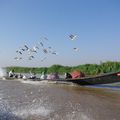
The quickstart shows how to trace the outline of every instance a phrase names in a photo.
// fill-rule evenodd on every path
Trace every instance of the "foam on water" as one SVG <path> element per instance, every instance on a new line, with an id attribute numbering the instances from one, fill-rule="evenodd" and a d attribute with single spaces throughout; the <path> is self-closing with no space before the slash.
<path id="1" fill-rule="evenodd" d="M 73 119 L 79 120 L 77 119 L 82 120 L 94 120 L 92 117 L 92 119 L 88 117 L 85 113 L 81 112 L 78 112 L 74 111 L 74 113 L 67 114 L 67 115 L 62 118 L 62 119 L 71 120 L 75 120 Z"/>
<path id="2" fill-rule="evenodd" d="M 22 83 L 31 84 L 38 85 L 43 84 L 45 83 L 40 81 L 36 81 L 24 80 L 20 81 L 22 80 L 19 81 Z"/>
<path id="3" fill-rule="evenodd" d="M 12 120 L 20 120 L 16 118 L 15 119 L 14 113 L 13 115 L 10 109 L 9 104 L 4 98 L 4 94 L 3 96 L 2 91 L 0 91 L 0 120 L 9 120 L 7 119 Z"/>
<path id="4" fill-rule="evenodd" d="M 88 117 L 85 113 L 77 111 L 73 111 L 72 113 L 68 113 L 63 116 L 60 115 L 59 112 L 57 114 L 55 110 L 45 108 L 45 107 L 42 106 L 38 108 L 28 108 L 20 109 L 16 111 L 13 112 L 14 115 L 24 119 L 32 115 L 35 116 L 39 116 L 47 118 L 50 117 L 49 120 L 55 120 L 59 119 L 72 120 L 76 119 L 77 120 L 79 118 L 81 120 L 94 120 L 92 117 L 92 119 Z M 52 119 L 50 115 L 50 114 L 53 114 Z"/>
<path id="5" fill-rule="evenodd" d="M 31 116 L 29 115 L 33 115 L 40 116 L 38 115 L 45 117 L 49 115 L 51 115 L 49 114 L 53 111 L 49 109 L 45 109 L 47 108 L 40 106 L 42 107 L 36 108 L 31 108 L 27 109 L 29 108 L 25 109 L 20 109 L 14 112 L 15 115 L 20 117 L 24 117 L 25 118 Z"/>
<path id="6" fill-rule="evenodd" d="M 58 82 L 54 81 L 43 80 L 41 81 L 37 81 L 25 80 L 26 81 L 22 80 L 23 81 L 20 80 L 21 83 L 23 83 L 35 85 L 43 85 L 52 84 L 56 84 Z"/>
<path id="7" fill-rule="evenodd" d="M 29 84 L 36 85 L 42 85 L 55 84 L 63 85 L 76 86 L 76 84 L 70 82 L 58 81 L 60 80 L 57 81 L 53 81 L 55 80 L 51 81 L 47 80 L 37 81 L 25 80 L 26 81 L 22 80 L 23 81 L 20 80 L 21 83 Z"/>
<path id="8" fill-rule="evenodd" d="M 0 67 L 0 78 L 2 78 L 6 76 L 6 70 L 5 69 Z"/>

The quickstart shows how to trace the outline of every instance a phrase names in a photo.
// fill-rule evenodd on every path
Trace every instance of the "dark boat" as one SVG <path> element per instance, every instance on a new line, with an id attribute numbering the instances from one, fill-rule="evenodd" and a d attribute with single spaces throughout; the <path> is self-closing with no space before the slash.
<path id="1" fill-rule="evenodd" d="M 70 82 L 81 85 L 87 85 L 102 84 L 106 84 L 111 83 L 120 82 L 120 72 L 116 72 L 112 73 L 108 73 L 104 74 L 91 77 L 85 77 L 74 79 L 61 79 L 58 81 Z"/>
<path id="2" fill-rule="evenodd" d="M 55 83 L 73 83 L 81 85 L 91 85 L 100 84 L 104 84 L 113 83 L 120 82 L 120 70 L 119 72 L 107 73 L 100 75 L 89 77 L 84 77 L 73 79 L 72 78 L 68 79 L 58 78 L 60 79 L 51 79 L 47 80 L 48 82 L 49 84 L 49 82 L 52 83 L 52 82 Z M 28 78 L 24 80 L 39 81 L 46 81 L 43 79 L 38 78 L 32 79 Z M 11 79 L 9 80 L 18 79 L 16 78 L 11 78 L 7 77 L 6 79 Z"/>

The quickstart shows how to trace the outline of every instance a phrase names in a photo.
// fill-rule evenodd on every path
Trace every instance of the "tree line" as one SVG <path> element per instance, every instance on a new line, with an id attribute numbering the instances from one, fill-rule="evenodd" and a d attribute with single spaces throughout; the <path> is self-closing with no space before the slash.
<path id="1" fill-rule="evenodd" d="M 80 71 L 84 73 L 86 74 L 84 75 L 97 75 L 99 74 L 113 72 L 120 71 L 120 62 L 106 61 L 108 62 L 102 62 L 99 64 L 86 64 L 74 66 L 64 66 L 56 64 L 49 67 L 26 67 L 14 66 L 6 67 L 8 73 L 10 70 L 14 70 L 17 73 L 28 73 L 32 72 L 40 74 L 43 72 L 47 73 L 45 74 L 54 73 L 56 72 L 62 75 L 63 74 L 66 72 L 69 72 L 70 73 L 75 70 Z"/>

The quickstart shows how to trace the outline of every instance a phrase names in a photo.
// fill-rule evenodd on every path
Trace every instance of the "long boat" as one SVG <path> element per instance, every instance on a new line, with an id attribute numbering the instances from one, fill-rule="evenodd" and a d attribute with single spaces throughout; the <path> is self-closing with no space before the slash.
<path id="1" fill-rule="evenodd" d="M 68 83 L 73 83 L 81 85 L 89 85 L 100 84 L 104 84 L 113 83 L 120 82 L 120 71 L 117 72 L 107 73 L 95 76 L 89 77 L 84 77 L 73 79 L 72 78 L 66 79 L 62 78 L 56 79 L 49 79 L 45 81 L 48 81 L 48 83 L 51 82 L 56 83 L 54 82 L 59 83 L 65 82 Z M 46 80 L 38 78 L 32 79 L 27 78 L 27 79 L 24 80 L 39 81 L 44 81 Z M 11 78 L 7 77 L 6 79 L 12 79 L 10 80 L 15 79 L 17 78 Z"/>
<path id="2" fill-rule="evenodd" d="M 120 70 L 119 72 L 107 73 L 100 75 L 89 77 L 85 77 L 74 79 L 60 79 L 60 81 L 69 82 L 70 82 L 81 85 L 89 85 L 100 84 L 104 84 L 113 83 L 120 82 Z"/>

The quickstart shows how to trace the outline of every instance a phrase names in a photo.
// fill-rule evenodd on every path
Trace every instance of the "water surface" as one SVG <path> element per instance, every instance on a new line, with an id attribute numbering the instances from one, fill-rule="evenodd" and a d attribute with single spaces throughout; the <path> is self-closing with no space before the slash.
<path id="1" fill-rule="evenodd" d="M 118 90 L 102 88 L 86 87 L 70 84 L 72 85 L 60 84 L 51 84 L 46 82 L 28 81 L 6 80 L 0 80 L 0 120 L 119 120 L 120 118 L 120 91 Z"/>

